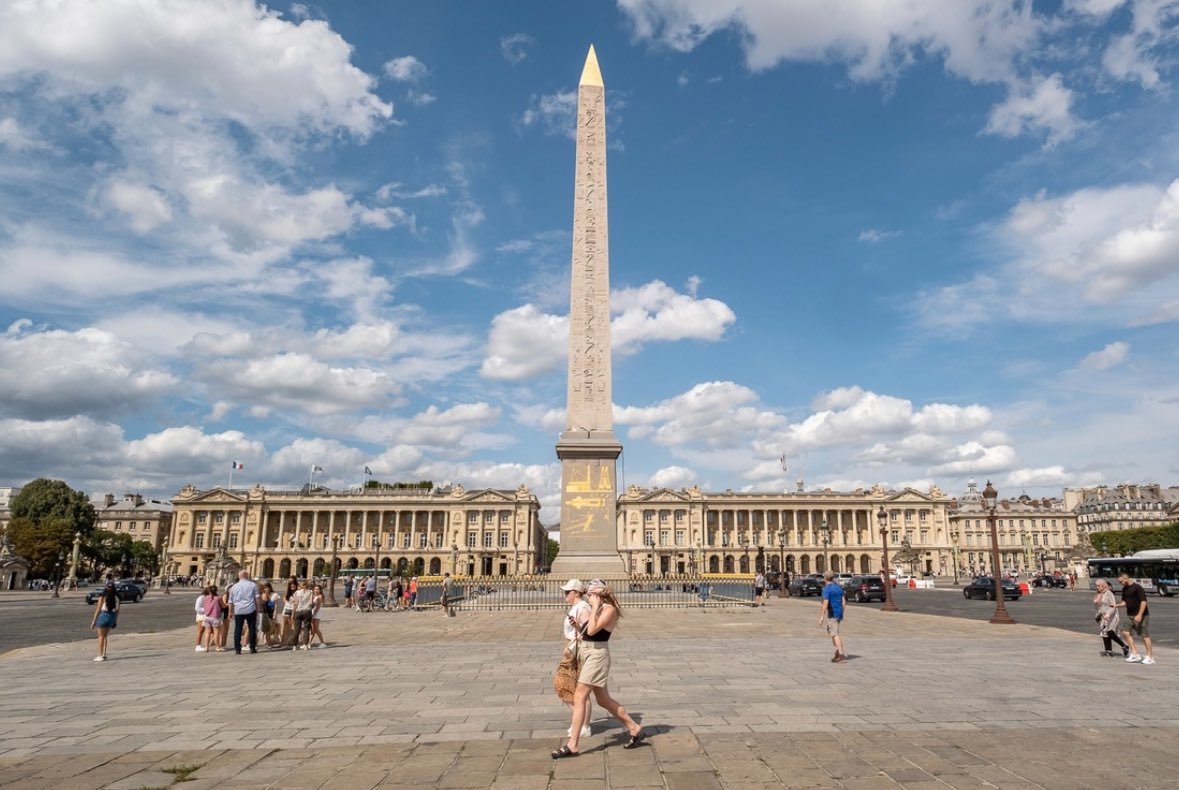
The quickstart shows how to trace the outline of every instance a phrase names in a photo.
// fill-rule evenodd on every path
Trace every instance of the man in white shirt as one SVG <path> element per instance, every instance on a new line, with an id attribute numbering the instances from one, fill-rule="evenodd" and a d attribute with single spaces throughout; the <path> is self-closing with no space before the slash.
<path id="1" fill-rule="evenodd" d="M 228 592 L 229 614 L 234 620 L 234 641 L 236 654 L 242 654 L 242 635 L 243 625 L 248 624 L 249 629 L 248 644 L 250 653 L 257 653 L 257 614 L 259 610 L 259 591 L 257 585 L 249 577 L 249 573 L 242 569 L 239 573 L 239 580 L 231 586 Z"/>

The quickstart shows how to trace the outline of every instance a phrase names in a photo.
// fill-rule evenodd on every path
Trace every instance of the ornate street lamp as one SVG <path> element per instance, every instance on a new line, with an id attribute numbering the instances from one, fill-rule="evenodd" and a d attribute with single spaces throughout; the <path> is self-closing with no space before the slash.
<path id="1" fill-rule="evenodd" d="M 325 604 L 330 607 L 338 607 L 339 605 L 334 596 L 334 589 L 337 577 L 337 555 L 342 543 L 343 537 L 341 533 L 337 533 L 331 537 L 332 552 L 330 562 L 329 600 Z"/>
<path id="2" fill-rule="evenodd" d="M 77 570 L 79 558 L 81 539 L 81 534 L 78 530 L 75 534 L 73 542 L 69 575 L 69 589 L 75 589 L 77 586 Z"/>
<path id="3" fill-rule="evenodd" d="M 779 569 L 780 573 L 779 580 L 779 598 L 789 597 L 788 582 L 785 564 L 784 551 L 786 533 L 783 526 L 778 533 L 778 538 L 780 558 L 780 562 Z"/>
<path id="4" fill-rule="evenodd" d="M 888 514 L 882 504 L 877 514 L 879 528 L 883 544 L 885 601 L 882 607 L 882 611 L 894 612 L 899 611 L 892 598 L 892 579 L 888 551 Z"/>
<path id="5" fill-rule="evenodd" d="M 982 494 L 985 506 L 988 512 L 988 522 L 992 544 L 992 572 L 995 589 L 996 610 L 989 622 L 995 624 L 1014 624 L 1015 622 L 1005 608 L 1002 584 L 1002 567 L 999 553 L 996 520 L 996 510 L 998 499 L 997 491 L 988 480 Z"/>
<path id="6" fill-rule="evenodd" d="M 820 526 L 823 545 L 824 572 L 832 572 L 828 550 L 831 539 L 830 529 L 824 512 Z"/>
<path id="7" fill-rule="evenodd" d="M 959 560 L 960 552 L 957 533 L 952 536 L 952 559 L 954 578 L 954 584 L 956 587 L 959 583 L 958 573 L 959 575 Z"/>
<path id="8" fill-rule="evenodd" d="M 59 590 L 61 579 L 61 569 L 64 559 L 64 552 L 59 552 L 57 559 L 54 566 L 55 571 L 52 598 L 60 598 Z"/>
<path id="9" fill-rule="evenodd" d="M 171 563 L 168 557 L 168 551 L 169 541 L 168 537 L 164 537 L 162 544 L 162 550 L 161 554 L 162 558 L 162 570 L 164 577 L 164 593 L 170 595 L 170 575 L 169 571 Z"/>
<path id="10" fill-rule="evenodd" d="M 456 576 L 458 575 L 457 568 L 457 554 L 458 550 L 457 543 L 452 542 L 451 551 L 451 555 L 452 575 Z"/>

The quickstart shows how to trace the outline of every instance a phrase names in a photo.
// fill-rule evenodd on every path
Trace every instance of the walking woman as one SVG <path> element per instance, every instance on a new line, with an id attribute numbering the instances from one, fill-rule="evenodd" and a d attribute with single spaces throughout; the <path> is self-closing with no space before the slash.
<path id="1" fill-rule="evenodd" d="M 321 629 L 321 618 L 324 601 L 322 586 L 316 583 L 313 588 L 313 608 L 311 624 L 311 632 L 307 643 L 311 644 L 317 636 L 320 648 L 326 648 L 327 644 Z"/>
<path id="2" fill-rule="evenodd" d="M 584 598 L 586 585 L 578 579 L 570 579 L 561 589 L 564 593 L 566 605 L 570 607 L 566 614 L 563 625 L 563 659 L 571 658 L 571 648 L 575 641 L 579 641 L 590 615 L 590 606 Z M 582 737 L 587 737 L 591 735 L 592 702 L 586 697 L 583 716 L 580 722 L 575 721 L 565 735 L 571 736 L 573 727 L 578 726 Z M 575 706 L 574 700 L 570 699 L 567 703 L 572 710 Z"/>
<path id="3" fill-rule="evenodd" d="M 288 581 L 284 597 L 284 604 L 281 612 L 282 620 L 282 631 L 280 644 L 284 647 L 295 645 L 295 626 L 293 617 L 294 607 L 293 598 L 299 587 L 296 577 L 292 576 Z"/>
<path id="4" fill-rule="evenodd" d="M 550 755 L 553 759 L 579 756 L 578 743 L 589 697 L 592 692 L 598 704 L 623 723 L 630 737 L 622 748 L 629 749 L 639 746 L 646 738 L 645 732 L 609 694 L 607 686 L 611 663 L 608 642 L 621 614 L 619 602 L 600 578 L 589 581 L 587 598 L 590 606 L 590 613 L 580 647 L 581 667 L 574 696 L 574 706 L 568 742 Z"/>
<path id="5" fill-rule="evenodd" d="M 117 619 L 120 606 L 120 600 L 113 581 L 107 581 L 103 593 L 96 602 L 91 625 L 91 629 L 97 629 L 98 639 L 97 649 L 98 653 L 93 660 L 97 662 L 105 661 L 107 657 L 108 636 L 111 630 L 117 627 Z"/>
<path id="6" fill-rule="evenodd" d="M 1123 658 L 1128 657 L 1130 653 L 1130 649 L 1121 638 L 1118 633 L 1119 617 L 1116 606 L 1116 601 L 1107 581 L 1099 578 L 1095 583 L 1097 591 L 1093 599 L 1093 603 L 1096 609 L 1095 619 L 1099 627 L 1099 633 L 1103 641 L 1104 650 L 1099 654 L 1104 657 L 1113 657 L 1112 643 L 1116 642 L 1122 649 Z"/>

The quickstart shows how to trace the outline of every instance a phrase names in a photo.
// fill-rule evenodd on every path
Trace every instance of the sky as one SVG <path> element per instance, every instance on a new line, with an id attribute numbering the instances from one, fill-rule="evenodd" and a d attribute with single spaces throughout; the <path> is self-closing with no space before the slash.
<path id="1" fill-rule="evenodd" d="M 560 518 L 556 438 L 564 426 L 576 84 L 592 43 L 606 84 L 614 405 L 621 485 L 768 491 L 908 486 L 962 492 L 970 478 L 992 479 L 1002 495 L 1060 496 L 1062 488 L 1125 482 L 1179 484 L 1179 128 L 1175 97 L 1179 0 L 906 0 L 690 0 L 254 3 L 243 0 L 29 0 L 0 4 L 0 486 L 51 476 L 88 492 L 172 497 L 187 482 L 202 488 L 233 483 L 291 490 L 310 481 L 342 489 L 373 478 L 534 490 L 550 526 Z"/>

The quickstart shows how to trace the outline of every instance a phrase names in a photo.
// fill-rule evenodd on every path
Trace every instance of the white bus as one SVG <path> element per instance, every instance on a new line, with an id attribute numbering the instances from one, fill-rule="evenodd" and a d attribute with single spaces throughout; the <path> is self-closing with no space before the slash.
<path id="1" fill-rule="evenodd" d="M 1158 549 L 1141 551 L 1131 557 L 1111 558 L 1095 558 L 1088 560 L 1088 565 L 1091 589 L 1095 589 L 1096 579 L 1104 579 L 1109 583 L 1112 590 L 1117 591 L 1122 588 L 1117 578 L 1122 572 L 1126 573 L 1149 593 L 1156 593 L 1169 597 L 1179 591 L 1179 549 Z"/>

